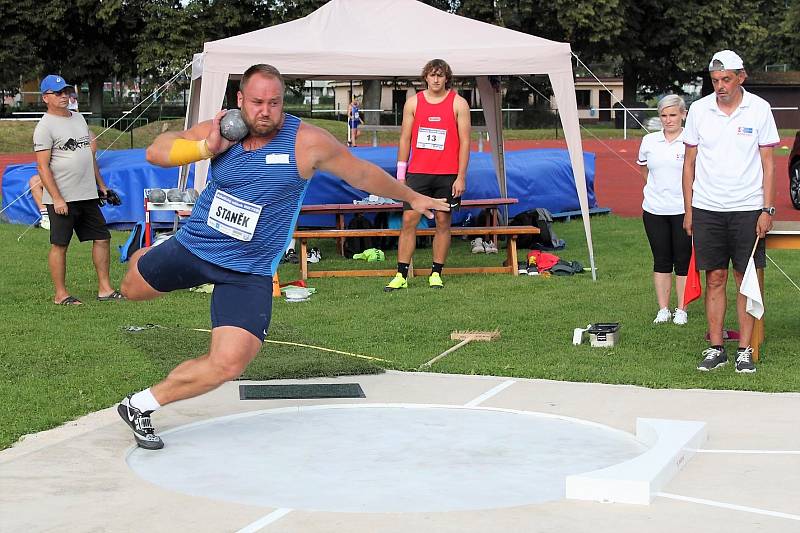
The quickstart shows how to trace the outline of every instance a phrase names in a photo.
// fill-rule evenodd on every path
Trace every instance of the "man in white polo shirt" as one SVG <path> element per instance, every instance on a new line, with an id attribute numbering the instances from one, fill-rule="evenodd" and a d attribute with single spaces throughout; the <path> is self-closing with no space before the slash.
<path id="1" fill-rule="evenodd" d="M 763 269 L 766 263 L 764 237 L 771 228 L 774 212 L 773 147 L 779 143 L 779 137 L 769 103 L 741 87 L 747 76 L 741 57 L 732 51 L 725 50 L 715 53 L 708 67 L 715 92 L 697 101 L 690 107 L 684 133 L 686 148 L 683 171 L 683 188 L 685 207 L 684 228 L 693 238 L 698 269 L 706 271 L 706 310 L 711 346 L 702 353 L 704 358 L 697 366 L 698 370 L 709 371 L 727 363 L 728 358 L 723 346 L 722 329 L 727 304 L 726 291 L 729 263 L 733 263 L 735 280 L 738 289 L 758 235 L 759 240 L 754 257 L 756 268 Z M 736 373 L 755 373 L 750 342 L 754 320 L 746 311 L 746 298 L 738 293 L 737 309 L 740 337 L 736 360 Z"/>

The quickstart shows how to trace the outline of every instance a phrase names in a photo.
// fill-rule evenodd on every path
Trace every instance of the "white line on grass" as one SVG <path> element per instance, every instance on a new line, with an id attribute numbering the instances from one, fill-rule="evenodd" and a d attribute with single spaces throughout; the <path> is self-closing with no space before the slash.
<path id="1" fill-rule="evenodd" d="M 677 500 L 717 507 L 768 516 L 793 520 L 800 521 L 800 515 L 791 514 L 774 511 L 765 510 L 752 507 L 743 506 L 710 500 L 690 497 L 661 492 L 657 492 L 656 496 Z"/>
<path id="2" fill-rule="evenodd" d="M 261 518 L 236 532 L 237 533 L 254 533 L 260 530 L 266 526 L 276 521 L 290 513 L 294 509 L 286 508 L 280 508 Z"/>
<path id="3" fill-rule="evenodd" d="M 498 385 L 474 399 L 463 405 L 466 407 L 475 407 L 507 388 L 514 384 L 516 380 L 507 380 Z"/>
<path id="4" fill-rule="evenodd" d="M 735 454 L 763 454 L 786 455 L 800 455 L 800 450 L 735 450 L 713 449 L 696 449 L 696 453 L 712 453 Z"/>

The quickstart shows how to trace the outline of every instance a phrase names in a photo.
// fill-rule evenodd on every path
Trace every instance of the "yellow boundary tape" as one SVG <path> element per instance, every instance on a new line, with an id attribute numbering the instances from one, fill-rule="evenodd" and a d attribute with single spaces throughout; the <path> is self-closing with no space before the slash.
<path id="1" fill-rule="evenodd" d="M 286 341 L 278 341 L 265 339 L 264 342 L 266 343 L 287 345 L 291 346 L 304 347 L 329 352 L 364 359 L 391 363 L 393 362 L 385 359 L 346 352 L 322 347 Z M 193 331 L 206 332 L 210 333 L 212 331 L 207 329 L 192 328 Z"/>

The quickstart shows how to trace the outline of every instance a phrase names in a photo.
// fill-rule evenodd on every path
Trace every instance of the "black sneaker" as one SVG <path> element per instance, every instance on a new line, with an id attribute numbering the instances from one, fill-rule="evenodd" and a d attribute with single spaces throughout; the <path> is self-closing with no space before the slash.
<path id="1" fill-rule="evenodd" d="M 737 373 L 756 373 L 756 368 L 752 361 L 753 349 L 749 346 L 745 348 L 738 348 L 737 353 L 735 369 Z"/>
<path id="2" fill-rule="evenodd" d="M 155 435 L 153 427 L 151 423 L 150 412 L 141 412 L 130 404 L 131 394 L 120 402 L 117 409 L 120 416 L 129 426 L 133 431 L 135 440 L 138 446 L 145 449 L 154 450 L 163 448 L 164 444 L 161 438 Z"/>
<path id="3" fill-rule="evenodd" d="M 292 264 L 297 264 L 300 262 L 299 258 L 294 249 L 290 248 L 291 249 L 288 249 L 284 256 L 284 262 L 286 262 Z"/>
<path id="4" fill-rule="evenodd" d="M 703 351 L 702 354 L 705 358 L 697 365 L 697 370 L 704 371 L 710 371 L 724 365 L 729 361 L 726 353 L 724 347 L 718 348 L 711 347 Z"/>

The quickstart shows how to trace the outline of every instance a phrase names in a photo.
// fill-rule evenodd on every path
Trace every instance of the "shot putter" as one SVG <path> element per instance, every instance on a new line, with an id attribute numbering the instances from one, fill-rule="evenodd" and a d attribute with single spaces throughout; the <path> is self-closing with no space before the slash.
<path id="1" fill-rule="evenodd" d="M 241 112 L 237 109 L 227 111 L 220 121 L 220 133 L 225 139 L 236 142 L 240 141 L 248 134 L 249 130 L 241 116 Z"/>

